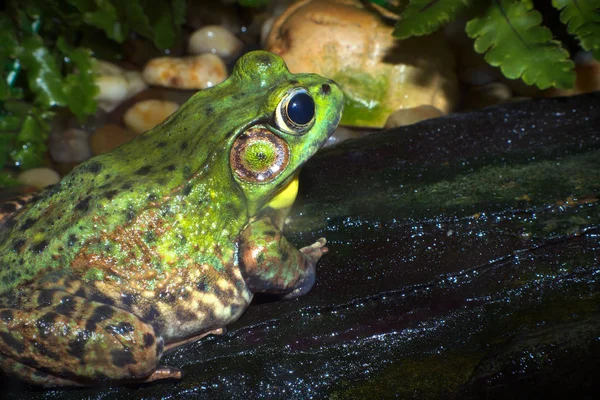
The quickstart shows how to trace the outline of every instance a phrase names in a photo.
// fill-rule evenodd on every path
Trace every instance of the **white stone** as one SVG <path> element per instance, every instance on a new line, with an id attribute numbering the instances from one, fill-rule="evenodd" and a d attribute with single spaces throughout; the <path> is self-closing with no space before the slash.
<path id="1" fill-rule="evenodd" d="M 204 54 L 200 55 L 180 58 L 172 57 L 161 57 L 150 60 L 146 65 L 142 73 L 144 80 L 149 84 L 181 89 L 203 89 L 217 85 L 226 79 L 228 75 L 226 66 L 220 57 L 214 54 Z"/>
<path id="2" fill-rule="evenodd" d="M 139 134 L 151 129 L 163 121 L 180 107 L 176 102 L 164 100 L 151 99 L 138 102 L 128 109 L 124 115 L 124 121 L 126 126 L 132 131 Z"/>
<path id="3" fill-rule="evenodd" d="M 51 169 L 47 168 L 34 168 L 23 172 L 18 176 L 18 180 L 22 183 L 29 186 L 33 186 L 39 189 L 41 189 L 45 187 L 59 182 L 61 178 L 59 174 L 55 171 Z"/>
<path id="4" fill-rule="evenodd" d="M 197 30 L 191 35 L 188 44 L 188 52 L 192 54 L 203 54 L 208 53 L 215 54 L 223 58 L 228 59 L 238 56 L 242 50 L 244 44 L 236 36 L 224 27 L 216 25 L 208 25 Z"/>
<path id="5" fill-rule="evenodd" d="M 89 133 L 81 129 L 71 128 L 51 135 L 49 142 L 49 149 L 53 160 L 59 163 L 79 163 L 90 158 L 92 155 L 89 143 Z"/>
<path id="6" fill-rule="evenodd" d="M 111 111 L 124 101 L 132 97 L 136 94 L 147 88 L 147 85 L 142 78 L 140 72 L 136 71 L 127 71 L 114 64 L 106 61 L 99 60 L 96 64 L 96 71 L 98 75 L 96 78 L 96 83 L 99 88 L 99 93 L 95 96 L 99 107 L 107 112 Z"/>

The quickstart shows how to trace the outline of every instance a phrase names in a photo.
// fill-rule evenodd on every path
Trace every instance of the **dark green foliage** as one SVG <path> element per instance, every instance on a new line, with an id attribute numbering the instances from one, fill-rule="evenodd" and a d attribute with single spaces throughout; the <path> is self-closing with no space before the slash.
<path id="1" fill-rule="evenodd" d="M 468 22 L 466 28 L 467 34 L 475 40 L 475 50 L 479 53 L 486 53 L 485 59 L 490 65 L 500 67 L 503 74 L 510 79 L 522 78 L 525 83 L 538 86 L 541 90 L 551 87 L 557 87 L 565 89 L 573 87 L 575 79 L 574 64 L 569 58 L 569 54 L 558 41 L 552 39 L 552 34 L 549 29 L 541 25 L 542 17 L 540 13 L 533 9 L 532 1 L 512 0 L 495 1 L 493 6 L 489 7 L 479 16 Z"/>
<path id="2" fill-rule="evenodd" d="M 413 0 L 402 11 L 401 18 L 396 25 L 393 34 L 400 39 L 404 39 L 413 36 L 419 36 L 429 34 L 435 32 L 443 25 L 455 19 L 458 13 L 465 9 L 473 0 Z"/>
<path id="3" fill-rule="evenodd" d="M 467 34 L 475 40 L 475 50 L 480 53 L 486 53 L 485 60 L 493 66 L 498 66 L 506 77 L 513 79 L 521 78 L 526 83 L 544 89 L 551 87 L 572 88 L 575 80 L 574 64 L 570 60 L 569 55 L 560 42 L 553 40 L 551 31 L 542 25 L 542 15 L 534 8 L 532 0 L 410 0 L 400 1 L 400 6 L 393 6 L 387 0 L 370 0 L 400 15 L 394 31 L 395 36 L 402 39 L 432 33 L 445 24 L 456 19 L 458 15 L 466 15 L 469 19 L 466 29 Z M 584 50 L 592 52 L 595 58 L 600 59 L 600 0 L 552 0 L 554 7 L 561 11 L 561 21 L 567 25 L 568 32 L 576 37 Z"/>
<path id="4" fill-rule="evenodd" d="M 4 67 L 0 81 L 0 171 L 6 164 L 26 169 L 41 165 L 46 150 L 45 143 L 56 107 L 67 107 L 80 121 L 96 112 L 96 102 L 94 98 L 98 90 L 94 81 L 94 53 L 118 53 L 118 47 L 106 51 L 107 43 L 123 43 L 132 31 L 153 42 L 158 49 L 166 49 L 173 46 L 178 37 L 184 20 L 186 0 L 159 1 L 141 0 L 122 1 L 116 0 L 43 0 L 15 1 L 4 4 L 0 12 L 0 65 Z M 0 176 L 0 188 L 12 180 L 4 176 Z"/>
<path id="5" fill-rule="evenodd" d="M 600 0 L 587 0 L 583 1 L 569 0 L 553 0 L 552 3 L 555 8 L 562 10 L 560 16 L 561 22 L 567 24 L 568 32 L 577 37 L 581 44 L 582 48 L 587 51 L 591 51 L 596 59 L 600 59 Z"/>

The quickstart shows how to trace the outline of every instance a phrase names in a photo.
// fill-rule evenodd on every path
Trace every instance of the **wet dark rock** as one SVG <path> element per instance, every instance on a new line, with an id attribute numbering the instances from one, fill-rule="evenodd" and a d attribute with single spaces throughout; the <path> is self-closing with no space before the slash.
<path id="1" fill-rule="evenodd" d="M 302 172 L 301 196 L 295 207 L 287 236 L 301 247 L 324 235 L 329 241 L 330 251 L 318 266 L 317 284 L 308 295 L 289 302 L 260 296 L 225 336 L 207 338 L 167 355 L 162 363 L 184 369 L 183 381 L 111 388 L 44 392 L 13 387 L 13 398 L 81 398 L 124 399 L 133 398 L 263 399 L 458 398 L 540 398 L 547 395 L 581 398 L 599 390 L 600 359 L 600 94 L 509 104 L 472 113 L 448 116 L 352 141 L 324 151 L 310 161 Z"/>

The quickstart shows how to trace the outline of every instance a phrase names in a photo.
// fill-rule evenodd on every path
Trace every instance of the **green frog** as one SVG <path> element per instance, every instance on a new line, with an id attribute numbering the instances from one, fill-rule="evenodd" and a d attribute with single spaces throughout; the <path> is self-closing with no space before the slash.
<path id="1" fill-rule="evenodd" d="M 210 334 L 221 334 L 226 326 L 241 316 L 257 292 L 276 293 L 288 299 L 307 293 L 315 281 L 315 264 L 327 250 L 325 238 L 298 250 L 282 236 L 283 223 L 296 195 L 299 169 L 326 141 L 339 122 L 344 104 L 342 90 L 332 81 L 314 74 L 291 74 L 280 57 L 262 50 L 243 55 L 226 81 L 194 95 L 163 123 L 111 152 L 83 162 L 57 184 L 30 199 L 26 204 L 12 203 L 3 208 L 11 214 L 0 225 L 0 368 L 33 384 L 49 386 L 151 381 L 182 376 L 181 370 L 159 364 L 164 352 Z"/>

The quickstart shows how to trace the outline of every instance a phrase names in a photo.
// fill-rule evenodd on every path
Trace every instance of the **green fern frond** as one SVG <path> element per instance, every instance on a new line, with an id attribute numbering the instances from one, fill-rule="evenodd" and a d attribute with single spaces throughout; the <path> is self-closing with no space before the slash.
<path id="1" fill-rule="evenodd" d="M 410 2 L 402 12 L 393 32 L 393 36 L 403 39 L 413 36 L 419 36 L 429 34 L 435 32 L 443 25 L 454 20 L 459 12 L 467 7 L 473 0 L 410 0 Z"/>
<path id="2" fill-rule="evenodd" d="M 600 0 L 586 0 L 582 1 L 572 0 L 553 0 L 552 3 L 554 7 L 561 11 L 560 16 L 561 22 L 567 25 L 568 32 L 577 37 L 580 42 L 583 49 L 592 52 L 595 58 L 600 60 Z"/>
<path id="3" fill-rule="evenodd" d="M 574 64 L 569 58 L 569 54 L 558 41 L 552 39 L 552 35 L 549 29 L 541 25 L 542 17 L 540 13 L 534 9 L 531 0 L 496 0 L 478 17 L 473 19 L 467 23 L 466 32 L 471 38 L 476 39 L 474 47 L 478 53 L 487 53 L 484 58 L 489 64 L 500 67 L 504 75 L 511 79 L 522 78 L 525 83 L 544 89 L 551 87 L 572 88 L 575 81 Z"/>

